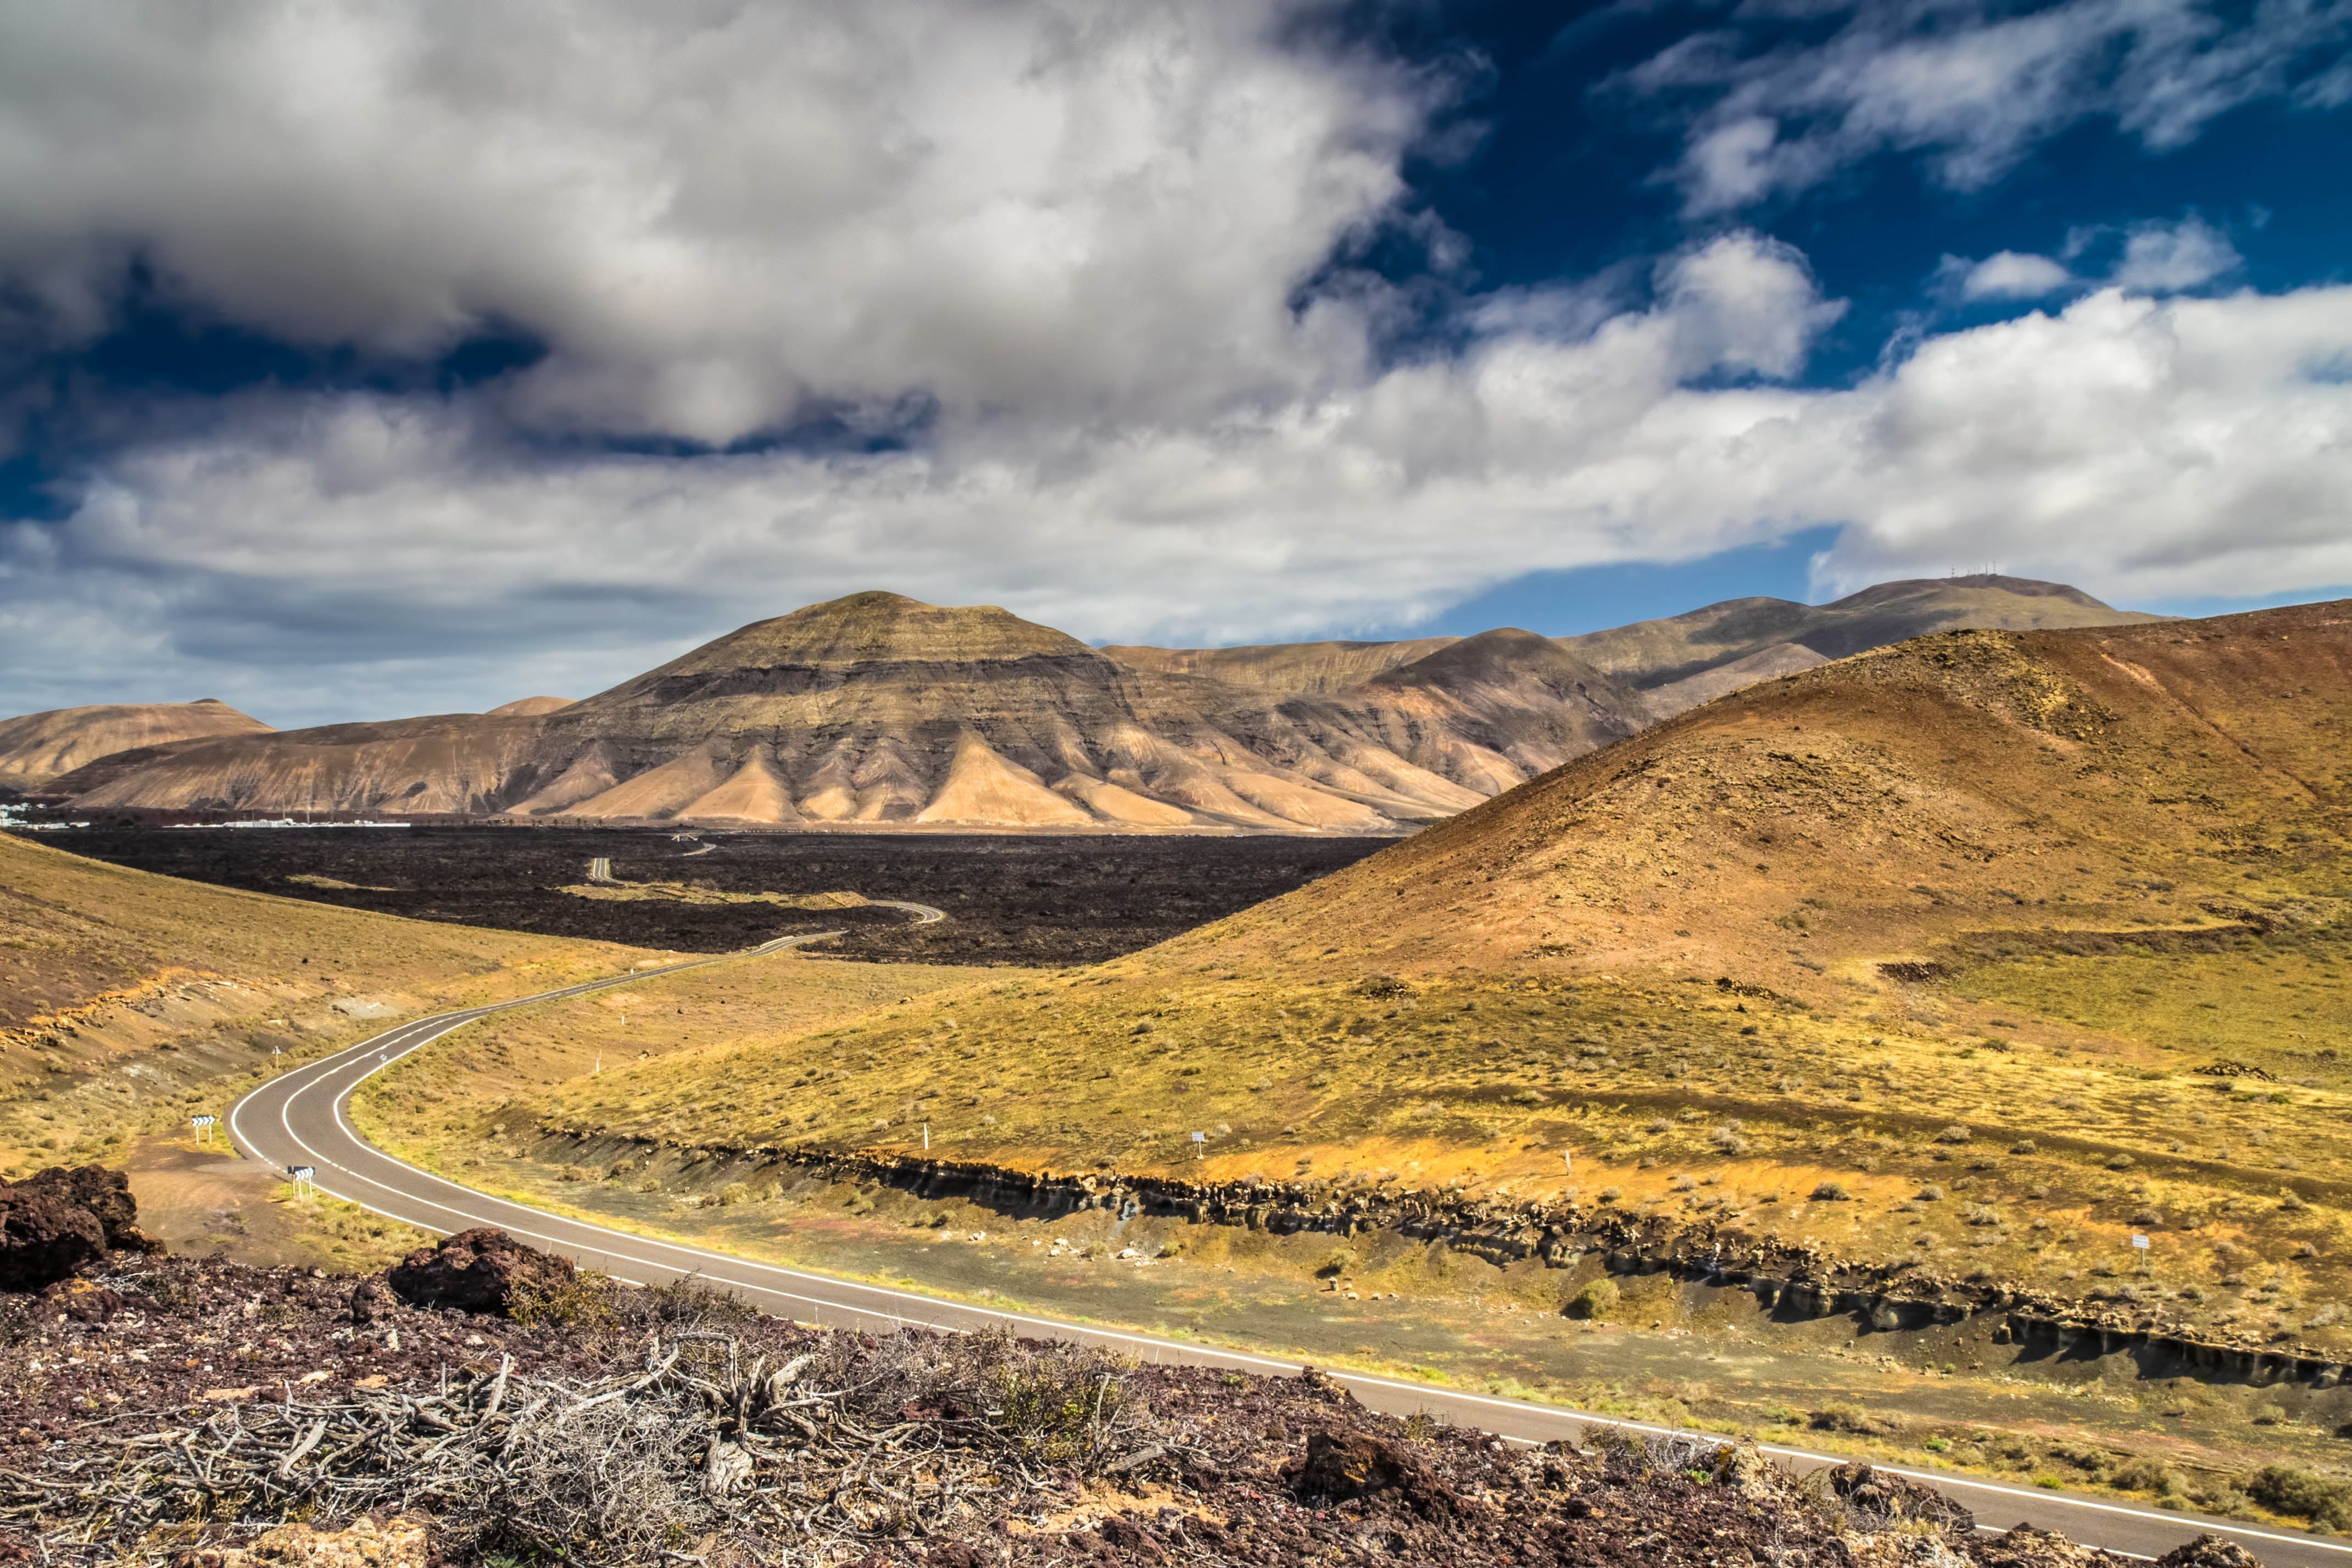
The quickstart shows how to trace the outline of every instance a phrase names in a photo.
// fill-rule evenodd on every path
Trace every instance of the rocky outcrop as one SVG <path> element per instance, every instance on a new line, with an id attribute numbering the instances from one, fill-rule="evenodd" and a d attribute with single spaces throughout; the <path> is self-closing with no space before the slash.
<path id="1" fill-rule="evenodd" d="M 55 1284 L 116 1250 L 155 1252 L 163 1249 L 136 1225 L 136 1206 L 125 1173 L 94 1166 L 48 1168 L 16 1184 L 0 1179 L 0 1290 L 36 1291 Z"/>
<path id="2" fill-rule="evenodd" d="M 36 1291 L 63 1279 L 105 1254 L 104 1228 L 89 1211 L 47 1194 L 23 1187 L 0 1187 L 0 1290 Z"/>
<path id="3" fill-rule="evenodd" d="M 2157 1568 L 2262 1568 L 2259 1560 L 2242 1547 L 2208 1533 L 2156 1559 Z"/>
<path id="4" fill-rule="evenodd" d="M 48 1167 L 17 1184 L 18 1189 L 37 1192 L 89 1211 L 100 1223 L 106 1249 L 151 1253 L 162 1250 L 162 1244 L 145 1235 L 137 1225 L 137 1207 L 126 1172 L 93 1165 L 76 1167 Z"/>
<path id="5" fill-rule="evenodd" d="M 576 1270 L 570 1261 L 524 1245 L 499 1229 L 482 1228 L 447 1237 L 435 1247 L 415 1249 L 387 1274 L 387 1284 L 402 1301 L 415 1307 L 510 1315 L 520 1297 L 526 1292 L 557 1291 L 572 1282 Z M 365 1308 L 355 1294 L 351 1307 L 355 1321 Z"/>
<path id="6" fill-rule="evenodd" d="M 1876 1523 L 1924 1522 L 1964 1534 L 1976 1529 L 1974 1514 L 1945 1494 L 1909 1479 L 1864 1464 L 1847 1463 L 1832 1468 L 1823 1477 L 1827 1491 L 1851 1511 Z"/>
<path id="7" fill-rule="evenodd" d="M 349 1320 L 354 1328 L 372 1325 L 381 1314 L 387 1302 L 387 1292 L 383 1284 L 372 1276 L 362 1278 L 353 1288 L 348 1299 Z"/>
<path id="8" fill-rule="evenodd" d="M 2164 1374 L 2335 1387 L 2348 1373 L 2344 1360 L 2314 1347 L 2214 1337 L 2136 1302 L 2061 1297 L 1983 1278 L 1956 1279 L 1918 1266 L 1856 1262 L 1711 1218 L 1681 1224 L 1663 1214 L 1635 1214 L 1610 1205 L 1507 1199 L 1395 1187 L 1250 1179 L 1214 1184 L 1176 1177 L 1022 1171 L 982 1162 L 918 1159 L 801 1147 L 667 1145 L 542 1122 L 540 1135 L 567 1145 L 568 1162 L 627 1159 L 637 1165 L 666 1152 L 704 1174 L 793 1167 L 837 1180 L 877 1182 L 927 1199 L 961 1198 L 1011 1213 L 1055 1215 L 1101 1208 L 1125 1218 L 1147 1213 L 1288 1235 L 1308 1232 L 1344 1237 L 1382 1231 L 1434 1242 L 1502 1266 L 1535 1258 L 1553 1268 L 1571 1268 L 1594 1256 L 1612 1275 L 1670 1273 L 1680 1279 L 1747 1291 L 1777 1317 L 1790 1322 L 1849 1315 L 1875 1332 L 1912 1330 L 1988 1318 L 1991 1340 L 2094 1354 L 2128 1352 Z"/>
<path id="9" fill-rule="evenodd" d="M 1293 1488 L 1306 1496 L 1345 1501 L 1391 1490 L 1400 1493 L 1420 1511 L 1432 1512 L 1455 1504 L 1460 1500 L 1430 1475 L 1429 1469 L 1403 1447 L 1364 1430 L 1326 1430 L 1312 1431 L 1307 1438 L 1305 1455 L 1294 1472 Z"/>

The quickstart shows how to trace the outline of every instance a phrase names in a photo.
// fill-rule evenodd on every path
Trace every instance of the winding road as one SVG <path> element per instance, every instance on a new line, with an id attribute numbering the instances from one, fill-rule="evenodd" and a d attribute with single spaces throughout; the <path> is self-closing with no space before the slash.
<path id="1" fill-rule="evenodd" d="M 890 1330 L 905 1326 L 962 1332 L 992 1327 L 1102 1344 L 1142 1358 L 1279 1375 L 1302 1370 L 1295 1362 L 959 1303 L 646 1238 L 552 1214 L 467 1188 L 385 1154 L 362 1139 L 348 1121 L 346 1103 L 364 1079 L 457 1029 L 498 1012 L 715 964 L 740 961 L 843 934 L 827 932 L 782 938 L 740 953 L 623 974 L 510 1001 L 412 1020 L 320 1061 L 298 1066 L 242 1097 L 228 1112 L 229 1134 L 239 1151 L 284 1169 L 309 1166 L 318 1189 L 392 1218 L 442 1234 L 487 1225 L 626 1281 L 647 1284 L 693 1275 L 732 1291 L 773 1314 L 828 1326 Z M 1934 1486 L 1959 1501 L 1992 1529 L 2023 1521 L 2128 1556 L 2153 1558 L 2208 1531 L 2244 1546 L 2272 1568 L 2352 1568 L 2352 1545 L 2303 1534 L 1921 1469 L 1895 1472 Z M 1669 1428 L 1591 1416 L 1573 1410 L 1340 1371 L 1328 1373 L 1366 1406 L 1398 1416 L 1423 1410 L 1518 1441 L 1581 1440 L 1588 1427 L 1610 1427 L 1664 1436 Z M 1840 1462 L 1837 1457 L 1764 1444 L 1762 1452 L 1798 1471 Z M 901 904 L 924 924 L 945 916 L 929 906 Z"/>

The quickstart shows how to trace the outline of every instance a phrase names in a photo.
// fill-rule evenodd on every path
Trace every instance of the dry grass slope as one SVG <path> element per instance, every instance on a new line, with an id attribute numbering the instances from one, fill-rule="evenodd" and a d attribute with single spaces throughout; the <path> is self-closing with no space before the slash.
<path id="1" fill-rule="evenodd" d="M 185 882 L 92 862 L 0 834 L 0 1169 L 114 1150 L 160 1115 L 215 1105 L 220 1082 L 270 1060 L 273 1048 L 293 1054 L 378 1030 L 397 1016 L 530 993 L 646 961 L 645 949 L 420 922 Z"/>
<path id="2" fill-rule="evenodd" d="M 530 1126 L 530 1101 L 563 1082 L 599 1082 L 604 1072 L 686 1051 L 722 1053 L 778 1032 L 799 1033 L 906 1006 L 936 992 L 962 990 L 993 972 L 945 966 L 868 964 L 782 954 L 646 981 L 641 985 L 542 1004 L 457 1034 L 370 1081 L 353 1100 L 353 1116 L 369 1136 L 408 1157 L 461 1172 L 482 1166 L 485 1158 L 520 1158 Z"/>
<path id="3" fill-rule="evenodd" d="M 2348 1110 L 2342 966 L 2351 956 L 2342 736 L 2352 716 L 2352 606 L 2324 605 L 2212 621 L 2051 632 L 1940 634 L 1751 689 L 1597 754 L 1295 894 L 1100 969 L 1018 981 L 800 1037 L 759 1038 L 544 1095 L 551 1121 L 678 1142 L 910 1149 L 920 1119 L 945 1153 L 1058 1169 L 1189 1166 L 1191 1131 L 1211 1134 L 1202 1173 L 1558 1192 L 1809 1239 L 1841 1256 L 2134 1300 L 2252 1337 L 2352 1343 L 2330 1303 L 2352 1286 L 2351 1177 L 2337 1133 Z M 2135 1229 L 2155 1239 L 2144 1272 L 2124 1243 Z"/>

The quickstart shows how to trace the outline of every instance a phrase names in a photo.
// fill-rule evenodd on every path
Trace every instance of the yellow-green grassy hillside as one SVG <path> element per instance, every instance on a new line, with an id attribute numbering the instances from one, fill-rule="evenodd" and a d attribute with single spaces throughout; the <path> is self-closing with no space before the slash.
<path id="1" fill-rule="evenodd" d="M 181 881 L 89 861 L 10 835 L 0 835 L 0 1171 L 106 1154 L 182 1109 L 216 1108 L 217 1085 L 273 1059 L 364 1036 L 405 1015 L 521 995 L 661 959 L 643 949 L 415 921 Z"/>
<path id="2" fill-rule="evenodd" d="M 2089 1293 L 2111 1273 L 2190 1319 L 2326 1342 L 2345 1333 L 2326 1307 L 2347 1285 L 2343 964 L 2347 951 L 2345 726 L 2352 721 L 2352 612 L 2326 604 L 2206 622 L 2027 633 L 1942 633 L 1750 689 L 1590 757 L 1295 894 L 1101 969 L 1019 980 L 809 1034 L 778 1033 L 572 1083 L 535 1102 L 549 1125 L 674 1141 L 911 1152 L 925 1119 L 939 1152 L 1032 1167 L 1167 1170 L 1540 1192 L 1727 1222 L 1873 1260 Z M 2132 1232 L 2153 1237 L 2151 1273 L 2132 1275 Z M 1190 1162 L 1191 1131 L 1210 1133 L 1206 1160 Z"/>

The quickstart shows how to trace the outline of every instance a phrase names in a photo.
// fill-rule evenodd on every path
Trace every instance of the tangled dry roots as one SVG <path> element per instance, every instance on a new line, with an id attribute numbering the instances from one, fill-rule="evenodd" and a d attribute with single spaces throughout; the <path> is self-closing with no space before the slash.
<path id="1" fill-rule="evenodd" d="M 424 1513 L 435 1518 L 455 1553 L 654 1561 L 690 1541 L 721 1555 L 774 1563 L 840 1562 L 849 1547 L 944 1531 L 1048 1490 L 1058 1476 L 1096 1474 L 1150 1454 L 1149 1416 L 1126 1391 L 1126 1364 L 1094 1349 L 995 1336 L 834 1336 L 779 1364 L 721 1329 L 688 1329 L 649 1337 L 641 1364 L 597 1379 L 572 1381 L 517 1375 L 509 1361 L 446 1379 L 436 1394 L 357 1390 L 333 1401 L 232 1406 L 194 1425 L 121 1436 L 90 1447 L 52 1474 L 0 1480 L 0 1500 L 39 1509 L 56 1521 L 41 1537 L 52 1561 L 94 1563 L 165 1556 L 175 1535 L 203 1521 L 349 1521 L 364 1514 Z"/>

